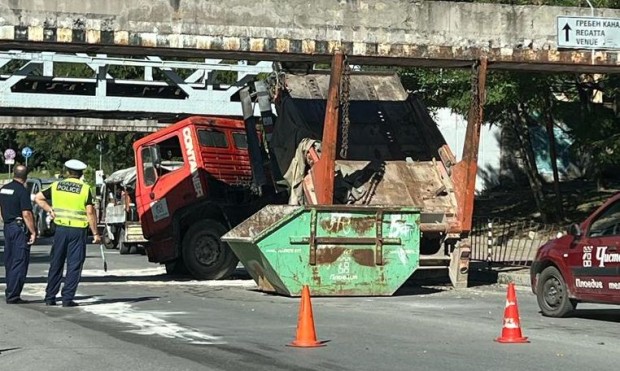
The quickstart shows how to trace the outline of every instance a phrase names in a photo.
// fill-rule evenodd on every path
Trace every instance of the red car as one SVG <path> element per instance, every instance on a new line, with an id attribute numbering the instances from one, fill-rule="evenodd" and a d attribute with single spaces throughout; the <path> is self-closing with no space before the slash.
<path id="1" fill-rule="evenodd" d="M 532 291 L 536 294 L 538 303 L 543 315 L 553 317 L 562 317 L 571 313 L 580 302 L 620 304 L 620 193 L 616 193 L 582 223 L 572 225 L 568 234 L 551 241 L 540 247 L 531 268 L 530 274 Z"/>

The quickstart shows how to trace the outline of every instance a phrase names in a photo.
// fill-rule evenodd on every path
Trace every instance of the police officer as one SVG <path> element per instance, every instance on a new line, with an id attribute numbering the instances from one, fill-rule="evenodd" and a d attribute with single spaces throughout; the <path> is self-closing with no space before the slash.
<path id="1" fill-rule="evenodd" d="M 78 160 L 72 159 L 64 163 L 67 170 L 67 177 L 54 183 L 48 188 L 38 193 L 35 197 L 35 201 L 53 218 L 56 225 L 54 240 L 51 251 L 51 258 L 46 291 L 45 301 L 46 305 L 56 305 L 56 296 L 60 288 L 65 259 L 67 263 L 67 269 L 65 281 L 61 294 L 63 307 L 73 307 L 79 305 L 73 300 L 81 277 L 82 269 L 86 254 L 87 227 L 90 227 L 94 237 L 93 243 L 100 243 L 100 237 L 97 230 L 96 217 L 90 186 L 80 180 L 87 165 Z M 52 200 L 53 208 L 48 204 L 47 200 Z"/>
<path id="2" fill-rule="evenodd" d="M 21 304 L 27 302 L 20 297 L 26 278 L 30 256 L 30 246 L 35 242 L 36 234 L 31 202 L 28 190 L 25 186 L 28 172 L 26 166 L 16 165 L 14 169 L 14 179 L 0 189 L 0 210 L 4 225 L 4 236 L 5 240 L 4 253 L 5 279 L 6 283 L 5 298 L 7 304 Z"/>

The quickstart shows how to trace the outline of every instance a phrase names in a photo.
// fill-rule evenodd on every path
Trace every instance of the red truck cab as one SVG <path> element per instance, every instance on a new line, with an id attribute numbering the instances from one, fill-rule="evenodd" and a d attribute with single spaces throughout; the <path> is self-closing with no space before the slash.
<path id="1" fill-rule="evenodd" d="M 252 190 L 252 172 L 244 123 L 241 119 L 213 117 L 190 117 L 134 142 L 137 175 L 136 190 L 136 200 L 139 217 L 147 242 L 146 249 L 149 261 L 166 264 L 168 273 L 189 273 L 199 279 L 217 279 L 226 277 L 236 268 L 238 260 L 226 243 L 219 240 L 223 234 L 257 210 L 259 206 L 253 205 L 259 197 Z"/>
<path id="2" fill-rule="evenodd" d="M 551 241 L 540 247 L 530 270 L 531 286 L 543 315 L 553 317 L 562 317 L 571 313 L 579 302 L 620 304 L 620 193 L 616 193 L 582 223 L 571 226 L 569 233 Z"/>

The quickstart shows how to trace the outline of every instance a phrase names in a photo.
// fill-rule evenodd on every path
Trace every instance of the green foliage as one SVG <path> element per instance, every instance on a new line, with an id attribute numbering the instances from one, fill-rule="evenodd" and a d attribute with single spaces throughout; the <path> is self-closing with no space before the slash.
<path id="1" fill-rule="evenodd" d="M 575 154 L 589 158 L 590 173 L 600 173 L 604 167 L 620 165 L 620 126 L 616 113 L 617 102 L 620 102 L 620 75 L 595 75 L 568 73 L 549 73 L 498 71 L 490 70 L 487 76 L 484 115 L 485 122 L 497 125 L 511 125 L 511 112 L 517 109 L 529 125 L 545 125 L 549 119 L 566 130 L 575 143 L 574 148 Z M 472 71 L 466 70 L 420 69 L 405 69 L 400 72 L 405 88 L 418 92 L 430 107 L 449 107 L 455 112 L 466 116 L 470 107 Z M 603 102 L 596 102 L 594 98 L 597 93 L 603 97 Z"/>
<path id="2" fill-rule="evenodd" d="M 21 155 L 21 149 L 29 145 L 34 151 L 33 156 L 28 159 L 28 166 L 38 172 L 46 171 L 51 175 L 62 172 L 64 161 L 73 158 L 79 159 L 89 165 L 89 169 L 99 169 L 100 157 L 102 168 L 107 175 L 118 169 L 133 166 L 134 160 L 132 144 L 140 135 L 124 133 L 120 134 L 103 134 L 72 132 L 54 132 L 48 133 L 37 131 L 28 131 L 10 132 L 0 133 L 0 142 L 3 146 L 2 150 L 9 148 L 15 149 L 17 153 L 16 163 L 25 163 L 25 159 Z M 100 155 L 100 151 L 96 148 L 99 142 L 104 143 L 104 152 Z M 4 172 L 8 171 L 5 166 Z M 4 143 L 9 143 L 5 147 Z"/>

